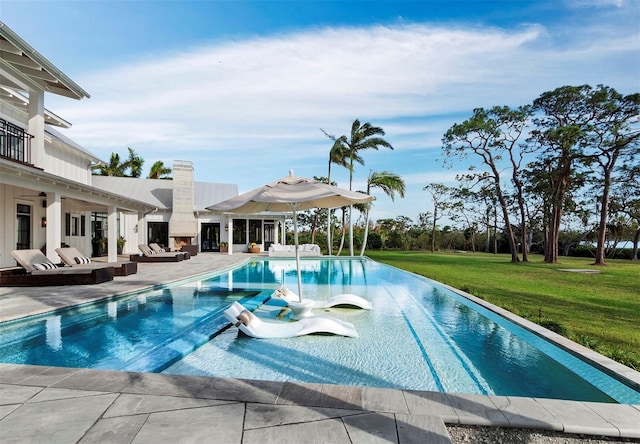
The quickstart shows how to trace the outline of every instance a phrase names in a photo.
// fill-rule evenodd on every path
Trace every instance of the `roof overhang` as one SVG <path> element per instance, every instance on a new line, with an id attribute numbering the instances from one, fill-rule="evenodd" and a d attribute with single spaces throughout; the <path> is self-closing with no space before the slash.
<path id="1" fill-rule="evenodd" d="M 7 184 L 40 192 L 58 192 L 64 197 L 74 201 L 76 206 L 97 211 L 113 205 L 122 211 L 143 212 L 150 212 L 156 208 L 147 203 L 129 198 L 77 182 L 59 177 L 30 166 L 17 163 L 0 158 L 0 183 Z"/>
<path id="2" fill-rule="evenodd" d="M 87 98 L 91 96 L 20 37 L 5 24 L 0 21 L 0 67 L 0 84 L 15 89 L 29 91 L 42 91 L 77 99 Z"/>
<path id="3" fill-rule="evenodd" d="M 0 80 L 0 100 L 6 102 L 24 114 L 24 116 L 28 116 L 28 109 L 29 99 L 17 90 L 6 86 L 3 87 Z M 44 113 L 45 123 L 49 125 L 64 128 L 71 128 L 71 123 L 45 108 Z"/>

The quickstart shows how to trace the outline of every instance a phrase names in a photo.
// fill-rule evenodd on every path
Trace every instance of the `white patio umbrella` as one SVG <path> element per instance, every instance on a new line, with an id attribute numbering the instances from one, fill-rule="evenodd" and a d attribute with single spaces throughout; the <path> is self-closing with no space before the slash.
<path id="1" fill-rule="evenodd" d="M 294 237 L 299 299 L 302 300 L 300 263 L 298 248 L 298 236 L 297 215 L 298 211 L 316 208 L 336 208 L 361 203 L 367 203 L 375 199 L 373 196 L 340 188 L 311 179 L 294 176 L 291 169 L 289 175 L 269 184 L 208 207 L 208 210 L 218 213 L 251 214 L 265 211 L 282 212 L 291 211 L 294 223 Z"/>

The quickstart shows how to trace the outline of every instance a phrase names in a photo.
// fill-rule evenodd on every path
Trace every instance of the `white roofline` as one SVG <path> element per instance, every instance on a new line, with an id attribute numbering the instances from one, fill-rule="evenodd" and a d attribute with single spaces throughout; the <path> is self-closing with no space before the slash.
<path id="1" fill-rule="evenodd" d="M 25 54 L 29 58 L 39 65 L 56 79 L 56 80 L 63 85 L 79 99 L 84 97 L 89 98 L 89 94 L 54 65 L 13 31 L 4 23 L 0 20 L 0 35 Z"/>

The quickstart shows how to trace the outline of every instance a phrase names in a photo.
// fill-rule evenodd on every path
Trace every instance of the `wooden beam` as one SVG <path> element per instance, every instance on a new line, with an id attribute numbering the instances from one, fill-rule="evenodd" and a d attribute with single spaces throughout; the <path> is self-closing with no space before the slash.
<path id="1" fill-rule="evenodd" d="M 0 58 L 10 62 L 10 63 L 19 65 L 34 69 L 39 69 L 40 65 L 35 62 L 31 59 L 23 54 L 19 54 L 21 55 L 1 50 L 0 48 Z"/>

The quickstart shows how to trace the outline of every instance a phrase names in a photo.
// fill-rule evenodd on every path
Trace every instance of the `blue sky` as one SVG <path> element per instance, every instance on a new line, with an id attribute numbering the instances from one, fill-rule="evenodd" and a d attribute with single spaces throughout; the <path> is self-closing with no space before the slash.
<path id="1" fill-rule="evenodd" d="M 431 201 L 423 187 L 435 181 L 453 185 L 456 173 L 466 170 L 466 164 L 443 167 L 440 139 L 449 127 L 468 118 L 475 107 L 528 104 L 542 93 L 563 85 L 604 84 L 626 94 L 640 91 L 640 2 L 635 0 L 465 1 L 64 1 L 0 0 L 0 19 L 92 95 L 83 101 L 47 96 L 45 106 L 74 125 L 64 133 L 106 161 L 113 151 L 125 155 L 129 146 L 141 155 L 149 168 L 157 159 L 170 166 L 174 159 L 194 161 L 197 181 L 237 183 L 241 193 L 286 175 L 291 167 L 299 176 L 326 176 L 330 142 L 319 129 L 337 135 L 348 134 L 354 118 L 383 127 L 394 149 L 362 153 L 366 164 L 355 169 L 355 189 L 363 190 L 369 171 L 389 170 L 402 176 L 407 184 L 406 198 L 393 201 L 379 193 L 372 212 L 372 219 L 405 216 L 416 220 L 419 213 L 431 210 Z M 331 179 L 348 188 L 348 171 L 333 166 Z"/>

